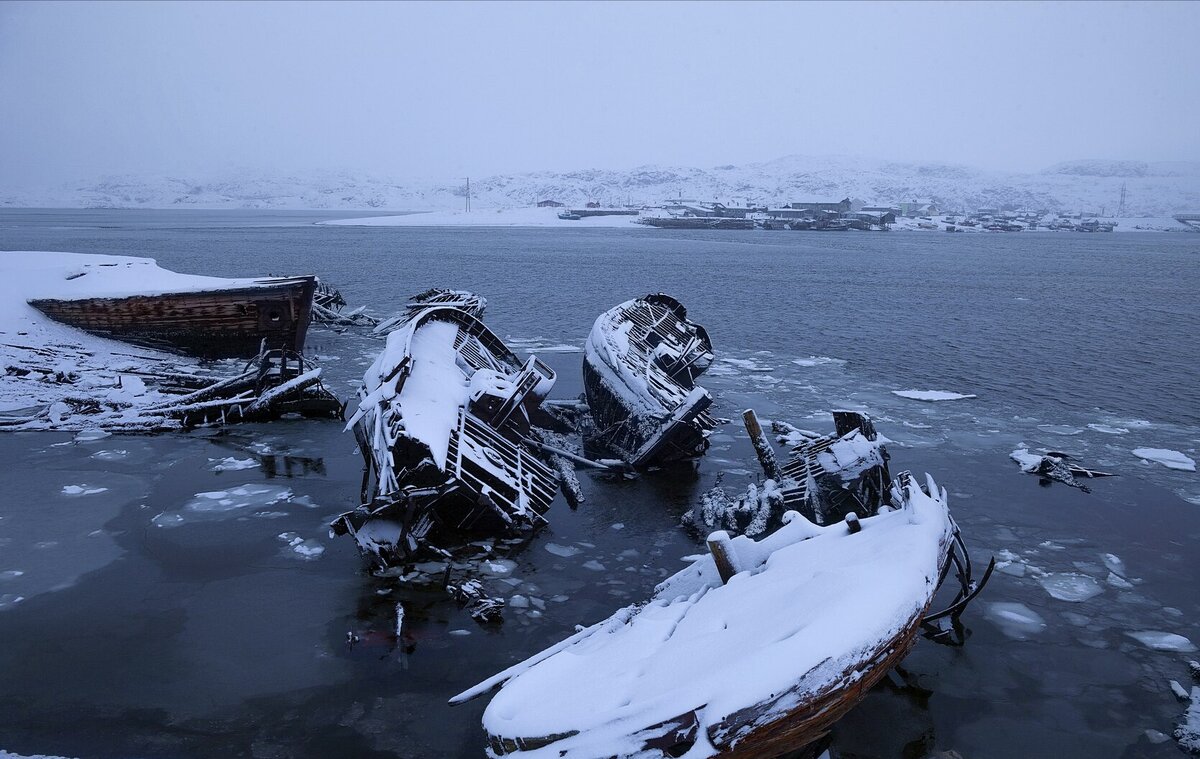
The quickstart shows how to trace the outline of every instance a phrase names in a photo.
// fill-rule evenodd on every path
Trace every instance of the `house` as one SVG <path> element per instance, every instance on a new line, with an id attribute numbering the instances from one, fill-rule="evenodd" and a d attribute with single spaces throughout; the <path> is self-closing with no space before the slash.
<path id="1" fill-rule="evenodd" d="M 928 201 L 914 201 L 899 204 L 901 214 L 906 217 L 933 216 L 941 214 L 938 208 L 934 203 Z"/>
<path id="2" fill-rule="evenodd" d="M 903 215 L 901 209 L 891 206 L 864 206 L 860 211 L 865 213 L 880 214 L 891 214 L 898 217 Z"/>
<path id="3" fill-rule="evenodd" d="M 830 212 L 838 214 L 848 213 L 851 209 L 852 205 L 851 201 L 848 197 L 840 201 L 836 202 L 815 201 L 813 202 L 793 202 L 788 205 L 794 209 L 802 209 L 815 212 Z"/>
<path id="4" fill-rule="evenodd" d="M 564 206 L 564 204 L 560 202 L 553 200 L 542 200 L 537 203 L 537 207 L 548 207 L 559 208 Z"/>
<path id="5" fill-rule="evenodd" d="M 601 208 L 601 203 L 594 201 L 590 201 L 586 203 L 585 207 L 590 209 L 595 208 Z"/>
<path id="6" fill-rule="evenodd" d="M 893 211 L 889 209 L 884 211 L 873 211 L 865 208 L 859 211 L 849 214 L 850 218 L 864 221 L 870 224 L 881 226 L 888 224 L 892 224 L 896 222 L 897 214 Z"/>

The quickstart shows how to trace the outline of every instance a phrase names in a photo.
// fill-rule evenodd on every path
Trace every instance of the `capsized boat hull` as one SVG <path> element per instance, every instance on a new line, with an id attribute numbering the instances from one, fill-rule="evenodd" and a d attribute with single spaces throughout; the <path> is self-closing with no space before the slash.
<path id="1" fill-rule="evenodd" d="M 259 354 L 265 339 L 267 348 L 302 351 L 311 316 L 313 296 L 317 283 L 315 276 L 265 279 L 255 286 L 117 297 L 97 297 L 73 299 L 34 299 L 29 304 L 56 321 L 100 336 L 134 344 L 208 358 L 253 357 Z"/>

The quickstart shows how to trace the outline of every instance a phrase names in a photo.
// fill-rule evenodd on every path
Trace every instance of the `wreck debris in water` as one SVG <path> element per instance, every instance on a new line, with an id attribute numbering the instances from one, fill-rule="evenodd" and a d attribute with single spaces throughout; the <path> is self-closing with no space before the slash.
<path id="1" fill-rule="evenodd" d="M 719 485 L 708 492 L 692 516 L 692 523 L 704 530 L 720 529 L 753 537 L 778 529 L 785 511 L 797 511 L 818 525 L 827 525 L 843 520 L 847 514 L 870 515 L 889 504 L 891 489 L 885 438 L 879 435 L 869 417 L 858 412 L 837 410 L 833 412 L 836 433 L 829 435 L 805 434 L 784 424 L 794 445 L 786 462 L 779 465 L 753 411 L 745 412 L 746 425 L 767 478 L 761 485 L 751 484 L 745 496 L 731 499 Z"/>
<path id="2" fill-rule="evenodd" d="M 543 515 L 559 490 L 554 472 L 538 458 L 530 441 L 538 435 L 533 423 L 540 415 L 540 405 L 554 384 L 556 374 L 533 355 L 524 364 L 475 315 L 444 304 L 424 309 L 387 336 L 386 347 L 364 377 L 358 410 L 350 421 L 365 461 L 362 506 L 337 518 L 330 526 L 334 534 L 350 534 L 376 571 L 399 566 L 423 556 L 439 557 L 464 535 L 483 532 L 493 535 L 518 534 L 544 523 Z"/>
<path id="3" fill-rule="evenodd" d="M 332 327 L 374 327 L 378 325 L 380 320 L 365 313 L 365 306 L 360 306 L 348 311 L 344 310 L 347 304 L 340 291 L 322 282 L 319 282 L 313 298 L 312 319 L 314 323 Z"/>
<path id="4" fill-rule="evenodd" d="M 705 328 L 688 320 L 686 309 L 675 299 L 660 293 L 624 302 L 601 315 L 595 322 L 585 348 L 583 371 L 585 392 L 597 432 L 595 442 L 614 451 L 631 466 L 640 468 L 659 463 L 696 458 L 708 448 L 707 436 L 717 423 L 706 411 L 713 401 L 709 393 L 694 382 L 713 362 L 712 346 Z"/>

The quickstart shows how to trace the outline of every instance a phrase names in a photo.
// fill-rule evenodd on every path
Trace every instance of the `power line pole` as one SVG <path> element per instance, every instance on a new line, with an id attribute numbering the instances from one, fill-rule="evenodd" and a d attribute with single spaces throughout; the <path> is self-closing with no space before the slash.
<path id="1" fill-rule="evenodd" d="M 465 206 L 465 210 L 468 214 L 471 210 L 471 194 L 470 181 L 469 177 L 466 177 L 466 189 Z"/>

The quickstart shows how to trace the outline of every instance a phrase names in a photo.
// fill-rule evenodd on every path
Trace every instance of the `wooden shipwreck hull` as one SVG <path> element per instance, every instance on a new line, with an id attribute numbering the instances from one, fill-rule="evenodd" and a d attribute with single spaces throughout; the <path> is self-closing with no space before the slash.
<path id="1" fill-rule="evenodd" d="M 363 505 L 339 517 L 331 526 L 336 534 L 352 534 L 365 556 L 377 570 L 398 566 L 473 533 L 513 534 L 538 526 L 558 490 L 558 479 L 530 446 L 531 419 L 555 381 L 555 373 L 534 356 L 523 363 L 476 317 L 450 306 L 426 308 L 389 335 L 385 350 L 364 377 L 359 409 L 350 422 L 365 460 Z"/>
<path id="2" fill-rule="evenodd" d="M 874 516 L 821 527 L 792 511 L 781 528 L 759 541 L 717 533 L 708 537 L 711 553 L 662 583 L 647 604 L 632 606 L 456 696 L 450 703 L 461 703 L 502 685 L 482 718 L 492 754 L 536 757 L 679 756 L 696 746 L 703 754 L 733 757 L 771 757 L 804 748 L 818 740 L 911 650 L 936 592 L 949 567 L 958 532 L 947 509 L 947 493 L 929 478 L 923 489 L 906 471 L 892 483 L 894 506 Z"/>
<path id="3" fill-rule="evenodd" d="M 135 344 L 209 358 L 252 357 L 259 354 L 264 342 L 268 349 L 302 350 L 312 311 L 313 295 L 318 281 L 314 276 L 254 280 L 250 285 L 238 279 L 235 286 L 144 295 L 126 295 L 111 297 L 52 298 L 29 300 L 30 305 L 57 321 L 101 336 Z"/>
<path id="4" fill-rule="evenodd" d="M 597 431 L 596 440 L 636 467 L 697 457 L 708 448 L 707 434 L 716 422 L 706 411 L 713 401 L 709 393 L 694 382 L 711 364 L 714 356 L 706 329 L 688 320 L 686 309 L 675 299 L 660 293 L 622 303 L 601 315 L 595 322 L 584 351 L 583 373 L 585 393 Z"/>

